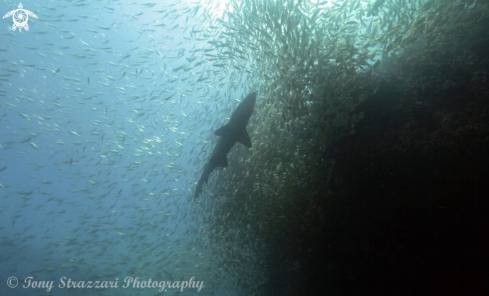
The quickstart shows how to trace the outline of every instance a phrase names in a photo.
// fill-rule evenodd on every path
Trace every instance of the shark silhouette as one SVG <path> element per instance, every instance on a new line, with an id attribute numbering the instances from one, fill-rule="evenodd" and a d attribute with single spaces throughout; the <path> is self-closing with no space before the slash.
<path id="1" fill-rule="evenodd" d="M 213 170 L 219 167 L 228 167 L 227 155 L 237 141 L 247 147 L 251 148 L 252 146 L 250 138 L 246 130 L 246 127 L 253 112 L 256 99 L 256 92 L 253 92 L 246 97 L 238 106 L 232 114 L 228 123 L 213 133 L 219 137 L 209 160 L 204 167 L 204 170 L 197 184 L 195 192 L 195 199 L 201 194 L 203 183 L 207 183 L 209 176 Z"/>

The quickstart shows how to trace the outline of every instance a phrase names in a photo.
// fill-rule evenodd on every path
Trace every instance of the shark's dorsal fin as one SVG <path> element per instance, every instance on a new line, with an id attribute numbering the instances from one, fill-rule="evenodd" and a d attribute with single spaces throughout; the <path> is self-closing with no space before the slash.
<path id="1" fill-rule="evenodd" d="M 237 140 L 237 142 L 249 148 L 251 148 L 252 147 L 251 140 L 248 133 L 247 132 L 245 128 L 243 128 L 241 132 L 239 134 Z"/>

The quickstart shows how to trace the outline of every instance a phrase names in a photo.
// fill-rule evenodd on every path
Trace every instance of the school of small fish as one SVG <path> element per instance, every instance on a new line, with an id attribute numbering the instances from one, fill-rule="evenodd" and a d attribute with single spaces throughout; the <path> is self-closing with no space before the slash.
<path id="1" fill-rule="evenodd" d="M 476 22 L 486 17 L 478 9 L 479 1 L 428 0 L 262 1 L 257 0 L 148 2 L 144 1 L 80 1 L 40 1 L 23 4 L 39 18 L 29 18 L 29 32 L 11 31 L 11 18 L 3 20 L 0 30 L 0 187 L 2 221 L 0 242 L 2 273 L 49 280 L 63 275 L 85 280 L 110 280 L 132 276 L 162 280 L 203 280 L 205 286 L 199 293 L 207 295 L 260 295 L 260 287 L 268 281 L 265 256 L 269 240 L 285 236 L 286 225 L 308 209 L 307 201 L 315 192 L 302 192 L 310 176 L 335 165 L 325 159 L 310 158 L 311 151 L 323 151 L 340 138 L 354 133 L 364 114 L 354 110 L 357 105 L 368 99 L 369 91 L 356 85 L 357 75 L 372 75 L 385 59 L 428 40 L 434 43 L 449 36 L 452 23 L 470 18 Z M 212 133 L 224 124 L 244 95 L 256 90 L 258 94 L 254 113 L 247 128 L 254 148 L 236 147 L 229 155 L 229 166 L 212 176 L 201 198 L 194 200 L 193 192 L 216 137 Z M 154 290 L 134 289 L 126 292 L 132 295 L 154 295 Z M 5 13 L 18 7 L 13 1 L 4 1 L 0 7 Z M 169 290 L 170 295 L 193 295 L 195 290 Z M 86 295 L 98 291 L 62 290 L 68 294 Z M 104 295 L 120 295 L 121 291 L 106 289 Z"/>

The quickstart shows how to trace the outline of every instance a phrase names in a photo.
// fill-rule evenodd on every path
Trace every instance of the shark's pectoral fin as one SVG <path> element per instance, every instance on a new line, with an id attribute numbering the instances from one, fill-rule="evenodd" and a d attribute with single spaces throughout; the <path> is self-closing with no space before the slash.
<path id="1" fill-rule="evenodd" d="M 251 148 L 252 147 L 251 140 L 248 133 L 247 132 L 245 128 L 243 128 L 241 132 L 239 134 L 237 140 L 237 142 L 249 148 Z"/>
<path id="2" fill-rule="evenodd" d="M 213 133 L 217 136 L 227 137 L 231 135 L 233 132 L 233 126 L 227 124 L 221 127 Z"/>
<path id="3" fill-rule="evenodd" d="M 215 161 L 215 165 L 218 167 L 227 167 L 228 165 L 227 157 L 225 155 L 224 157 L 216 158 Z"/>

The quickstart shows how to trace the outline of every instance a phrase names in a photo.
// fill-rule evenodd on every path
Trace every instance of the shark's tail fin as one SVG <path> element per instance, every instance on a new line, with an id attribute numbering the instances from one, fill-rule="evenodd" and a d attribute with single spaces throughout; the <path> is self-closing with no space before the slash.
<path id="1" fill-rule="evenodd" d="M 202 192 L 202 187 L 204 182 L 207 183 L 210 174 L 216 167 L 216 165 L 214 165 L 209 162 L 204 167 L 204 171 L 201 176 L 196 187 L 195 194 L 195 196 L 193 197 L 197 198 Z"/>
<path id="2" fill-rule="evenodd" d="M 201 178 L 198 183 L 195 190 L 195 194 L 194 198 L 196 199 L 202 192 L 202 188 L 203 182 L 202 178 Z"/>

